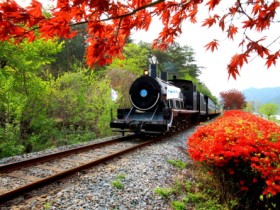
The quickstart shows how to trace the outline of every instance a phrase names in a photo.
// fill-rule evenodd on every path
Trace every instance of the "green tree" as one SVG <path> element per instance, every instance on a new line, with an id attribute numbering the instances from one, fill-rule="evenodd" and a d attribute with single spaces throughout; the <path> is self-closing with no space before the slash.
<path id="1" fill-rule="evenodd" d="M 206 95 L 211 98 L 214 102 L 218 103 L 218 101 L 216 97 L 214 96 L 205 84 L 200 82 L 198 78 L 196 78 L 187 74 L 184 74 L 186 75 L 182 78 L 184 79 L 192 81 L 196 86 L 197 87 L 197 91 L 198 91 L 204 95 Z"/>
<path id="2" fill-rule="evenodd" d="M 148 65 L 149 51 L 143 46 L 132 43 L 128 43 L 124 48 L 124 59 L 115 58 L 110 65 L 106 67 L 105 75 L 110 78 L 111 83 L 111 87 L 118 92 L 118 100 L 119 106 L 125 108 L 130 107 L 129 94 L 129 89 L 133 81 L 139 76 L 143 74 L 144 70 L 146 70 Z"/>
<path id="3" fill-rule="evenodd" d="M 267 104 L 263 104 L 259 109 L 259 113 L 266 115 L 268 118 L 269 119 L 270 119 L 272 115 L 276 115 L 278 111 L 279 108 L 277 104 L 269 103 L 265 103 Z"/>
<path id="4" fill-rule="evenodd" d="M 99 78 L 89 69 L 80 69 L 82 68 L 76 70 L 76 72 L 66 72 L 57 79 L 54 83 L 54 90 L 52 103 L 53 105 L 53 116 L 61 129 L 70 131 L 72 132 L 83 131 L 83 133 L 88 131 L 93 133 L 98 136 L 102 136 L 111 132 L 110 131 L 109 125 L 111 114 L 111 109 L 116 109 L 117 104 L 111 100 L 111 94 L 110 81 L 107 77 Z"/>
<path id="5" fill-rule="evenodd" d="M 133 43 L 129 43 L 125 45 L 123 55 L 124 53 L 124 57 L 123 59 L 115 58 L 110 65 L 105 68 L 110 70 L 115 69 L 119 69 L 126 70 L 136 75 L 136 76 L 140 76 L 143 73 L 146 68 L 147 70 L 149 54 L 148 50 L 140 45 L 138 45 Z"/>
<path id="6" fill-rule="evenodd" d="M 57 58 L 56 61 L 51 64 L 51 73 L 55 76 L 62 73 L 67 71 L 71 71 L 75 70 L 75 66 L 78 64 L 82 66 L 83 68 L 85 65 L 85 60 L 86 44 L 85 40 L 87 39 L 87 33 L 85 33 L 85 30 L 86 26 L 82 24 L 80 25 L 72 26 L 71 28 L 77 32 L 77 34 L 74 38 L 70 39 L 67 39 L 63 38 L 58 41 L 63 45 L 62 51 L 57 54 Z"/>
<path id="7" fill-rule="evenodd" d="M 178 78 L 182 78 L 187 74 L 194 78 L 196 78 L 200 75 L 202 67 L 197 66 L 196 61 L 194 57 L 194 52 L 192 48 L 188 46 L 181 46 L 177 43 L 168 46 L 168 47 L 165 51 L 154 49 L 152 49 L 148 43 L 140 43 L 140 45 L 146 48 L 149 52 L 149 58 L 155 57 L 157 62 L 159 71 L 163 71 L 168 72 L 170 76 L 176 75 Z"/>
<path id="8" fill-rule="evenodd" d="M 19 134 L 19 129 L 18 122 L 19 116 L 21 112 L 21 99 L 20 95 L 16 94 L 12 87 L 15 81 L 14 78 L 9 77 L 3 73 L 3 69 L 0 69 L 0 157 L 7 157 L 13 155 L 19 154 L 23 152 L 24 148 L 19 142 L 20 141 Z"/>
<path id="9" fill-rule="evenodd" d="M 246 112 L 253 113 L 254 111 L 254 102 L 252 101 L 250 102 L 246 102 L 246 105 L 244 109 Z"/>
<path id="10" fill-rule="evenodd" d="M 0 95 L 1 99 L 0 104 L 0 118 L 1 125 L 4 130 L 11 125 L 19 134 L 20 143 L 18 144 L 24 145 L 26 153 L 32 150 L 28 137 L 31 134 L 35 132 L 32 126 L 38 127 L 37 122 L 42 122 L 41 125 L 44 124 L 41 117 L 47 115 L 46 109 L 48 101 L 48 93 L 49 91 L 45 81 L 41 78 L 46 75 L 43 67 L 46 66 L 55 60 L 55 55 L 61 50 L 62 45 L 55 41 L 46 41 L 42 39 L 38 39 L 31 43 L 26 40 L 18 44 L 13 43 L 13 39 L 8 42 L 0 42 L 0 60 L 6 64 L 1 68 L 0 79 Z M 5 131 L 2 141 L 0 142 L 4 144 L 9 135 L 15 135 Z"/>
<path id="11" fill-rule="evenodd" d="M 106 75 L 110 78 L 111 83 L 111 87 L 116 91 L 118 95 L 117 102 L 121 108 L 129 108 L 131 105 L 129 94 L 129 90 L 131 85 L 136 78 L 137 78 L 135 74 L 131 73 L 130 71 L 119 69 L 120 70 L 115 69 L 111 69 L 106 71 Z"/>

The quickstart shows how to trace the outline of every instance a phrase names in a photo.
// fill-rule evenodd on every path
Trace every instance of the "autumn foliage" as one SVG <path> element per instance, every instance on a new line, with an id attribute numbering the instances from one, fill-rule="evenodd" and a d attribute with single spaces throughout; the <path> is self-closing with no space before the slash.
<path id="1" fill-rule="evenodd" d="M 246 104 L 245 97 L 243 93 L 235 89 L 230 89 L 232 90 L 225 91 L 220 93 L 220 96 L 222 100 L 222 104 L 224 109 L 226 110 L 235 109 L 240 109 L 244 108 Z"/>
<path id="2" fill-rule="evenodd" d="M 154 42 L 153 47 L 166 48 L 168 44 L 173 43 L 178 36 L 182 33 L 182 22 L 187 21 L 193 23 L 197 23 L 197 14 L 201 11 L 201 5 L 209 9 L 209 15 L 202 23 L 202 27 L 209 27 L 218 26 L 226 35 L 228 39 L 235 40 L 237 33 L 242 35 L 240 42 L 238 41 L 241 51 L 232 56 L 227 69 L 229 74 L 235 78 L 244 64 L 247 63 L 251 55 L 255 56 L 255 53 L 266 60 L 267 68 L 274 64 L 279 57 L 279 49 L 272 51 L 262 44 L 267 38 L 255 36 L 254 39 L 248 35 L 250 31 L 257 31 L 260 35 L 264 30 L 269 30 L 272 23 L 277 23 L 278 19 L 276 13 L 280 6 L 280 1 L 247 0 L 229 1 L 209 0 L 205 2 L 201 0 L 188 0 L 172 1 L 158 0 L 154 1 L 150 0 L 133 0 L 125 1 L 103 0 L 57 0 L 57 4 L 54 8 L 50 10 L 50 16 L 44 15 L 41 3 L 35 0 L 31 0 L 31 4 L 25 8 L 20 7 L 14 0 L 8 0 L 0 2 L 0 40 L 9 40 L 11 37 L 19 41 L 26 38 L 31 41 L 35 39 L 38 30 L 41 37 L 47 38 L 60 37 L 71 38 L 76 35 L 76 31 L 72 30 L 71 26 L 82 24 L 86 24 L 87 41 L 88 45 L 87 52 L 87 61 L 89 65 L 98 64 L 102 65 L 110 63 L 113 56 L 120 56 L 126 40 L 131 34 L 132 31 L 143 30 L 148 30 L 154 16 L 159 17 L 163 25 L 162 30 Z M 205 45 L 206 49 L 213 51 L 218 49 L 219 44 L 219 40 L 215 39 Z M 220 5 L 224 10 L 219 9 Z M 221 5 L 226 2 L 226 6 Z M 277 40 L 271 40 L 272 43 Z"/>
<path id="3" fill-rule="evenodd" d="M 254 193 L 259 192 L 254 202 L 260 201 L 259 197 L 263 195 L 270 198 L 280 194 L 280 134 L 280 126 L 256 116 L 242 111 L 234 110 L 224 112 L 224 115 L 208 125 L 200 127 L 197 130 L 188 140 L 188 151 L 192 159 L 203 164 L 213 167 L 213 173 L 223 170 L 232 180 L 236 181 L 240 189 L 245 192 L 249 191 Z"/>

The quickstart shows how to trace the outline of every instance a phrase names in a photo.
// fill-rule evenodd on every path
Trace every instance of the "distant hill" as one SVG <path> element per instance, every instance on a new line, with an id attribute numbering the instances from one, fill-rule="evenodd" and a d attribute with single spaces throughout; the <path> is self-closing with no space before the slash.
<path id="1" fill-rule="evenodd" d="M 275 98 L 268 102 L 271 103 L 280 104 L 280 97 L 276 97 L 278 98 Z"/>
<path id="2" fill-rule="evenodd" d="M 254 101 L 254 102 L 262 104 L 267 103 L 275 103 L 280 105 L 280 87 L 275 87 L 273 88 L 259 88 L 261 89 L 254 88 L 250 88 L 242 91 L 245 96 L 247 101 Z"/>

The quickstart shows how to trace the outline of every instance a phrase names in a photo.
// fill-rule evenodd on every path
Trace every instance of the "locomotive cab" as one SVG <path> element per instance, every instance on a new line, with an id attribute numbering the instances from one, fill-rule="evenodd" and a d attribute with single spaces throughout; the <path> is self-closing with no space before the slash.
<path id="1" fill-rule="evenodd" d="M 198 111 L 197 102 L 197 96 L 196 85 L 191 81 L 186 80 L 182 80 L 176 79 L 176 77 L 175 76 L 173 80 L 169 80 L 172 84 L 181 89 L 182 95 L 183 95 L 184 109 L 196 111 Z"/>

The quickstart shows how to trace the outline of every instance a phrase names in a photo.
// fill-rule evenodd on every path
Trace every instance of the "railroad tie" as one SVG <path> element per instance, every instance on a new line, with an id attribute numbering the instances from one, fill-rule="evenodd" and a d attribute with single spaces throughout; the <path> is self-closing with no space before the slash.
<path id="1" fill-rule="evenodd" d="M 43 178 L 41 178 L 34 176 L 27 175 L 22 172 L 18 171 L 13 171 L 13 172 L 6 174 L 9 176 L 22 179 L 30 181 L 38 181 L 42 179 Z"/>

